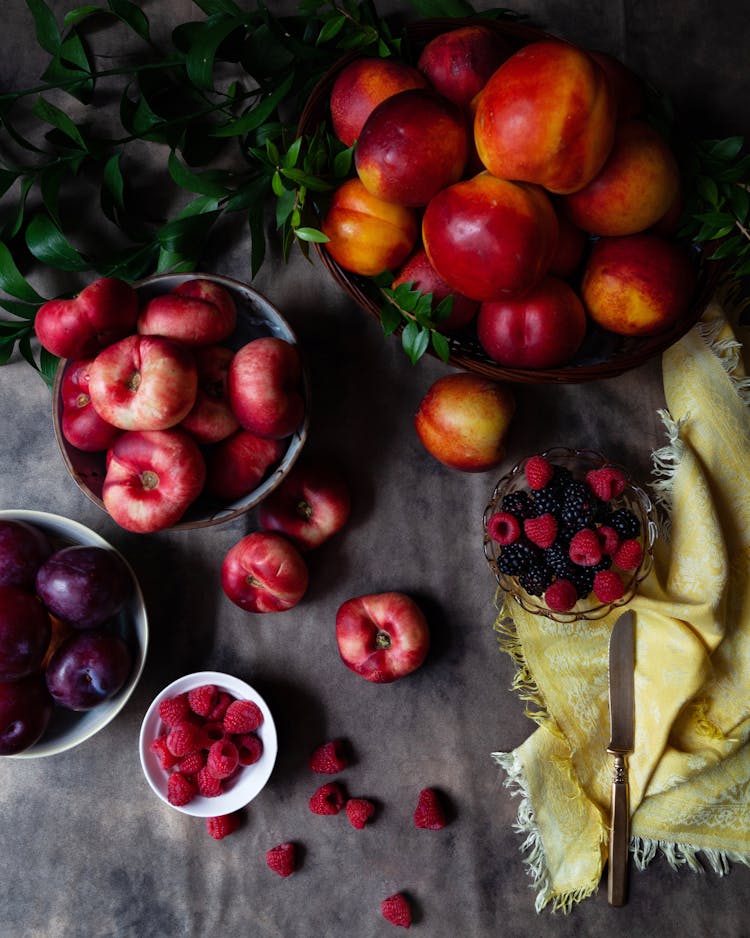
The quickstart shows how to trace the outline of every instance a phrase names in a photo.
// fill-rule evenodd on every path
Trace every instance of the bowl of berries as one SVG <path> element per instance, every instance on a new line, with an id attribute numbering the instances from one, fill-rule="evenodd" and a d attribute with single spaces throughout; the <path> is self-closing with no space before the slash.
<path id="1" fill-rule="evenodd" d="M 633 480 L 626 469 L 593 450 L 556 447 L 520 460 L 496 485 L 483 514 L 483 551 L 500 587 L 526 611 L 562 622 L 598 619 L 631 600 L 651 569 L 657 529 L 653 505 L 646 491 Z"/>
<path id="2" fill-rule="evenodd" d="M 259 693 L 247 683 L 232 675 L 213 671 L 201 671 L 178 678 L 162 690 L 150 705 L 142 723 L 139 742 L 140 759 L 147 782 L 160 799 L 182 813 L 205 818 L 225 816 L 239 810 L 256 797 L 268 781 L 274 766 L 278 747 L 275 724 L 268 706 Z"/>

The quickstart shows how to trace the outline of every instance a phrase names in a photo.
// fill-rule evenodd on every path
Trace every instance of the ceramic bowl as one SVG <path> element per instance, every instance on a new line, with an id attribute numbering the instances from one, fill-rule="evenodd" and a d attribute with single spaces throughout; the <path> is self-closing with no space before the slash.
<path id="1" fill-rule="evenodd" d="M 141 589 L 130 565 L 110 544 L 94 531 L 71 519 L 41 511 L 29 510 L 2 510 L 0 520 L 22 521 L 41 529 L 47 536 L 55 549 L 76 545 L 99 547 L 114 551 L 122 562 L 133 582 L 129 601 L 109 625 L 126 641 L 132 651 L 133 661 L 130 675 L 126 683 L 114 697 L 85 712 L 75 712 L 55 705 L 50 722 L 43 736 L 36 744 L 21 752 L 4 758 L 27 759 L 56 755 L 77 746 L 106 727 L 126 705 L 140 678 L 145 664 L 149 635 L 147 614 Z"/>
<path id="2" fill-rule="evenodd" d="M 527 593 L 521 586 L 517 577 L 506 574 L 497 567 L 502 548 L 488 535 L 488 520 L 501 509 L 503 498 L 509 493 L 528 489 L 524 470 L 530 456 L 520 461 L 498 481 L 483 514 L 482 529 L 484 554 L 499 586 L 520 606 L 527 611 L 564 623 L 583 619 L 592 620 L 603 618 L 614 608 L 624 605 L 632 599 L 641 583 L 651 570 L 653 559 L 653 547 L 658 531 L 653 504 L 646 491 L 633 480 L 627 470 L 602 454 L 592 450 L 554 447 L 541 454 L 552 463 L 569 469 L 575 479 L 583 479 L 588 470 L 613 465 L 623 472 L 627 480 L 625 489 L 621 495 L 611 501 L 611 509 L 626 508 L 632 511 L 640 523 L 640 542 L 644 553 L 638 569 L 627 571 L 617 570 L 624 584 L 624 594 L 614 602 L 606 603 L 599 601 L 593 593 L 582 599 L 568 612 L 560 612 L 549 609 L 541 597 Z"/>
<path id="3" fill-rule="evenodd" d="M 139 741 L 139 751 L 142 768 L 149 785 L 159 798 L 171 807 L 185 814 L 200 817 L 214 817 L 229 814 L 245 806 L 257 796 L 266 784 L 273 770 L 278 748 L 276 728 L 270 709 L 259 693 L 242 679 L 221 672 L 201 671 L 180 677 L 162 690 L 150 705 L 142 723 Z M 159 705 L 163 700 L 189 691 L 206 684 L 211 684 L 229 693 L 236 699 L 254 701 L 262 711 L 264 719 L 257 732 L 263 743 L 263 752 L 259 760 L 252 765 L 241 767 L 221 795 L 209 798 L 197 795 L 186 805 L 178 806 L 170 804 L 167 794 L 168 772 L 162 767 L 156 754 L 150 750 L 151 743 L 168 729 L 160 718 Z"/>
<path id="4" fill-rule="evenodd" d="M 274 336 L 299 346 L 295 333 L 279 311 L 262 295 L 244 283 L 226 277 L 204 273 L 156 275 L 135 283 L 141 306 L 157 295 L 168 293 L 184 282 L 195 279 L 205 279 L 221 285 L 231 293 L 237 306 L 238 322 L 235 332 L 226 344 L 236 350 L 251 340 L 265 336 Z M 187 529 L 207 526 L 231 520 L 250 510 L 281 482 L 296 460 L 307 438 L 310 406 L 310 381 L 303 361 L 303 390 L 306 403 L 305 416 L 301 425 L 288 439 L 286 451 L 279 462 L 256 488 L 234 501 L 221 504 L 202 494 L 171 529 Z M 62 381 L 66 371 L 72 364 L 69 360 L 60 360 L 53 388 L 53 419 L 55 434 L 66 468 L 81 491 L 103 511 L 102 491 L 105 474 L 105 452 L 84 452 L 71 445 L 62 433 Z"/>

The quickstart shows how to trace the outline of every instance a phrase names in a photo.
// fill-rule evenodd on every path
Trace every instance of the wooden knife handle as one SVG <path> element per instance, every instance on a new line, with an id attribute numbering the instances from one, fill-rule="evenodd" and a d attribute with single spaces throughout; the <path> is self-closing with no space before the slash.
<path id="1" fill-rule="evenodd" d="M 611 795 L 611 812 L 609 846 L 608 879 L 608 902 L 614 906 L 621 906 L 625 904 L 627 892 L 629 846 L 629 792 L 626 757 L 617 753 L 614 762 L 614 772 Z"/>

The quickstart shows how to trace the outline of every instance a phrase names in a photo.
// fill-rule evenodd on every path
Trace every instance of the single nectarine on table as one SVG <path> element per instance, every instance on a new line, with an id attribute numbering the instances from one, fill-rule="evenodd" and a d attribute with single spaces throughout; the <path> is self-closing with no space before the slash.
<path id="1" fill-rule="evenodd" d="M 602 238 L 594 245 L 582 279 L 581 293 L 588 315 L 602 327 L 617 334 L 629 336 L 649 336 L 665 331 L 687 313 L 694 290 L 696 277 L 693 267 L 685 251 L 675 243 L 652 234 L 639 234 L 618 238 Z"/>
<path id="2" fill-rule="evenodd" d="M 417 67 L 429 80 L 433 87 L 442 95 L 462 107 L 468 107 L 473 98 L 478 94 L 495 71 L 515 51 L 509 43 L 486 25 L 469 25 L 440 34 L 427 43 L 418 60 Z"/>
<path id="3" fill-rule="evenodd" d="M 474 136 L 479 157 L 488 170 L 498 177 L 535 183 L 555 193 L 573 192 L 585 186 L 602 168 L 613 144 L 616 115 L 615 101 L 603 69 L 584 51 L 571 44 L 555 40 L 543 40 L 526 45 L 504 62 L 488 81 L 479 98 L 474 121 Z"/>
<path id="4" fill-rule="evenodd" d="M 404 283 L 412 283 L 412 288 L 424 294 L 431 293 L 433 311 L 446 297 L 453 296 L 453 305 L 447 318 L 438 324 L 441 332 L 453 332 L 462 328 L 474 319 L 479 309 L 478 302 L 452 290 L 450 286 L 441 278 L 430 262 L 424 249 L 420 249 L 406 262 L 392 283 L 393 289 Z"/>
<path id="5" fill-rule="evenodd" d="M 376 107 L 364 125 L 355 152 L 356 171 L 365 188 L 373 195 L 385 201 L 412 207 L 424 206 L 439 190 L 461 179 L 469 154 L 469 135 L 466 119 L 458 107 L 432 90 L 415 89 L 402 92 L 389 98 Z"/>
<path id="6" fill-rule="evenodd" d="M 471 179 L 459 182 L 440 191 L 429 203 L 424 213 L 422 229 L 423 243 L 430 261 L 440 276 L 455 290 L 471 298 L 481 301 L 497 298 L 509 293 L 519 293 L 529 289 L 547 273 L 557 242 L 559 225 L 549 197 L 539 187 L 508 181 L 484 172 Z"/>
<path id="7" fill-rule="evenodd" d="M 356 59 L 341 70 L 333 84 L 330 96 L 331 121 L 335 136 L 349 148 L 358 139 L 365 122 L 376 106 L 389 97 L 404 90 L 427 87 L 427 80 L 418 70 L 402 62 L 391 59 L 364 57 Z"/>
<path id="8" fill-rule="evenodd" d="M 659 221 L 673 204 L 680 191 L 680 170 L 673 152 L 661 135 L 646 122 L 633 119 L 618 125 L 612 150 L 601 172 L 584 188 L 563 198 L 565 209 L 575 225 L 591 233 L 606 236 L 617 236 L 633 234 L 643 231 Z"/>
<path id="9" fill-rule="evenodd" d="M 374 276 L 387 269 L 397 269 L 406 259 L 413 249 L 418 231 L 416 216 L 412 209 L 384 201 L 370 194 L 358 178 L 343 183 L 334 193 L 321 227 L 328 240 L 324 246 L 333 259 L 346 270 L 365 276 Z"/>
<path id="10" fill-rule="evenodd" d="M 421 402 L 415 417 L 415 429 L 422 444 L 431 455 L 446 466 L 467 472 L 481 472 L 497 466 L 505 456 L 505 442 L 515 409 L 515 400 L 510 390 L 504 386 L 473 373 L 464 372 L 446 375 L 434 382 Z"/>

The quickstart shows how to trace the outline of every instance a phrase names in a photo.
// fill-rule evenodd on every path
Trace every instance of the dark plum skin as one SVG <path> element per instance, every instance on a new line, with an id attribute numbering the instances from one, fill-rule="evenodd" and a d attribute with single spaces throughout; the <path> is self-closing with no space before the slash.
<path id="1" fill-rule="evenodd" d="M 128 573 L 115 553 L 105 548 L 82 546 L 70 546 L 56 552 L 40 568 L 36 577 L 36 591 L 48 610 L 59 619 L 78 629 L 96 628 L 116 614 L 127 600 L 130 590 Z"/>
<path id="2" fill-rule="evenodd" d="M 119 636 L 101 629 L 92 629 L 74 634 L 64 641 L 54 653 L 46 669 L 46 681 L 48 690 L 57 704 L 73 711 L 87 711 L 115 695 L 127 681 L 132 665 L 132 655 L 127 645 Z"/>
<path id="3" fill-rule="evenodd" d="M 37 571 L 52 553 L 52 548 L 44 532 L 35 526 L 22 521 L 2 519 L 0 523 L 0 586 L 17 586 L 27 590 L 33 591 Z"/>
<path id="4" fill-rule="evenodd" d="M 53 711 L 53 702 L 41 673 L 37 673 L 17 681 L 7 682 L 0 682 L 0 756 L 14 755 L 34 745 L 41 737 L 46 729 Z"/>
<path id="5" fill-rule="evenodd" d="M 48 613 L 37 597 L 17 586 L 0 586 L 0 681 L 8 681 L 17 680 L 39 670 L 48 647 L 51 635 L 51 623 Z"/>

